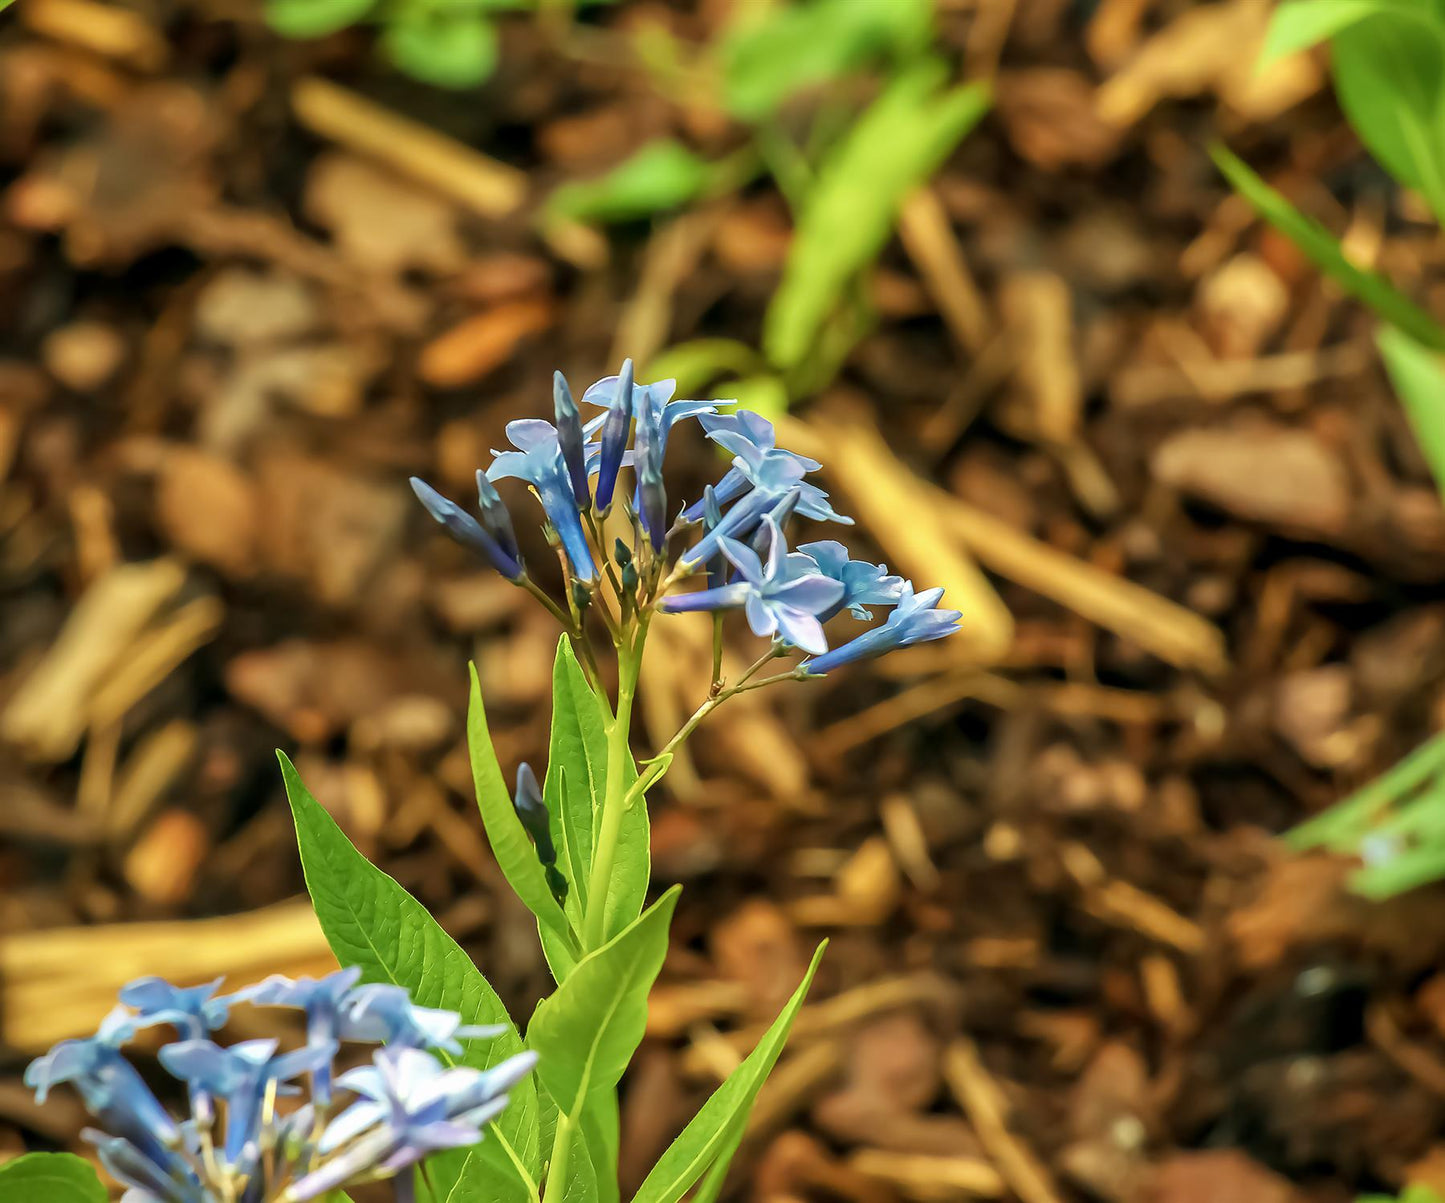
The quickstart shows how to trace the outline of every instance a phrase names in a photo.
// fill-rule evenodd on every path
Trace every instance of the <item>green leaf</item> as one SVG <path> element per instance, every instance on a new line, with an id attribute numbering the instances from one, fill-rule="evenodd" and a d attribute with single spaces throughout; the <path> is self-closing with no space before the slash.
<path id="1" fill-rule="evenodd" d="M 727 30 L 720 47 L 725 103 L 731 114 L 755 122 L 768 116 L 793 95 L 851 71 L 878 57 L 916 52 L 929 42 L 932 18 L 932 0 L 812 0 L 808 3 L 765 6 L 736 5 L 739 18 Z"/>
<path id="2" fill-rule="evenodd" d="M 496 68 L 499 55 L 498 37 L 494 27 L 481 13 L 414 10 L 405 8 L 402 16 L 391 19 L 384 32 L 382 42 L 388 56 L 397 67 L 417 80 L 439 87 L 459 90 L 475 87 L 488 79 Z"/>
<path id="3" fill-rule="evenodd" d="M 1247 199 L 1260 215 L 1287 236 L 1314 265 L 1328 275 L 1348 293 L 1368 305 L 1377 315 L 1427 346 L 1445 350 L 1445 331 L 1426 313 L 1401 294 L 1379 273 L 1361 269 L 1346 259 L 1337 240 L 1321 225 L 1299 211 L 1279 193 L 1269 186 L 1240 159 L 1222 146 L 1216 145 L 1210 149 L 1215 163 L 1236 190 Z"/>
<path id="4" fill-rule="evenodd" d="M 375 6 L 377 0 L 268 0 L 264 10 L 267 23 L 282 36 L 294 39 L 308 39 L 324 37 L 357 23 L 365 18 Z"/>
<path id="5" fill-rule="evenodd" d="M 620 1121 L 617 1091 L 594 1091 L 587 1101 L 582 1118 L 581 1133 L 590 1157 L 597 1196 L 601 1203 L 618 1203 L 620 1192 L 618 1177 L 618 1160 L 620 1141 Z"/>
<path id="6" fill-rule="evenodd" d="M 579 1119 L 591 1094 L 615 1088 L 644 1034 L 647 1014 L 647 995 L 666 955 L 669 925 L 681 887 L 674 886 L 625 930 L 582 960 L 554 993 L 539 1004 L 527 1030 L 527 1044 L 538 1053 L 538 1075 L 564 1114 Z"/>
<path id="7" fill-rule="evenodd" d="M 1309 48 L 1330 38 L 1369 16 L 1389 13 L 1400 18 L 1429 24 L 1432 15 L 1416 0 L 1301 0 L 1285 0 L 1273 13 L 1258 65 L 1262 69 L 1287 56 Z"/>
<path id="8" fill-rule="evenodd" d="M 902 74 L 878 97 L 824 161 L 803 205 L 781 283 L 764 318 L 764 349 L 774 366 L 788 370 L 808 358 L 821 328 L 851 279 L 870 265 L 891 236 L 898 210 L 907 194 L 931 176 L 989 107 L 988 89 L 978 84 L 942 90 L 947 68 L 931 60 Z"/>
<path id="9" fill-rule="evenodd" d="M 544 927 L 552 932 L 575 961 L 575 943 L 567 917 L 553 895 L 537 853 L 516 812 L 490 736 L 477 672 L 474 663 L 470 668 L 470 694 L 467 721 L 467 738 L 474 785 L 481 817 L 496 860 L 514 891 Z"/>
<path id="10" fill-rule="evenodd" d="M 0 1203 L 107 1203 L 108 1194 L 90 1163 L 83 1158 L 67 1153 L 29 1153 L 0 1165 Z"/>
<path id="11" fill-rule="evenodd" d="M 1373 154 L 1398 181 L 1423 193 L 1438 221 L 1445 223 L 1445 124 L 1442 120 L 1442 99 L 1445 95 L 1445 26 L 1435 11 L 1433 21 L 1402 20 L 1396 12 L 1383 10 L 1353 24 L 1332 38 L 1332 67 L 1338 98 L 1353 127 Z M 1416 5 L 1418 13 L 1432 12 L 1431 5 Z"/>
<path id="12" fill-rule="evenodd" d="M 570 883 L 565 910 L 575 930 L 581 930 L 586 907 L 592 855 L 605 789 L 608 757 L 607 729 L 612 720 L 605 702 L 592 690 L 566 636 L 559 639 L 553 674 L 553 717 L 547 771 L 543 790 L 561 866 Z M 607 939 L 627 927 L 640 912 L 650 878 L 649 824 L 645 805 L 640 800 L 623 815 L 606 904 L 604 930 Z M 630 756 L 623 772 L 623 787 L 630 786 L 638 774 Z"/>
<path id="13" fill-rule="evenodd" d="M 693 340 L 667 348 L 652 359 L 641 377 L 650 380 L 676 378 L 678 394 L 685 396 L 696 394 L 707 385 L 725 375 L 748 375 L 766 367 L 762 357 L 750 346 L 736 340 L 720 338 L 705 338 Z"/>
<path id="14" fill-rule="evenodd" d="M 611 223 L 635 220 L 680 207 L 695 198 L 709 182 L 713 170 L 707 162 L 673 139 L 659 139 L 649 142 L 610 171 L 596 179 L 569 182 L 558 187 L 546 203 L 549 216 L 577 221 Z"/>
<path id="15" fill-rule="evenodd" d="M 1441 493 L 1445 498 L 1445 366 L 1438 354 L 1397 329 L 1385 327 L 1377 334 L 1377 342 L 1393 385 L 1404 407 L 1421 449 Z"/>
<path id="16" fill-rule="evenodd" d="M 723 1174 L 739 1140 L 757 1093 L 775 1064 L 805 998 L 827 945 L 821 943 L 800 985 L 756 1047 L 711 1096 L 658 1161 L 635 1195 L 632 1203 L 675 1203 L 711 1166 L 718 1175 Z"/>
<path id="17" fill-rule="evenodd" d="M 361 854 L 306 788 L 288 757 L 278 752 L 287 794 L 293 815 L 305 878 L 320 925 L 340 963 L 361 966 L 364 980 L 404 986 L 417 1004 L 457 1011 L 466 1025 L 503 1025 L 507 1031 L 495 1038 L 470 1042 L 460 1062 L 443 1051 L 438 1054 L 445 1062 L 486 1069 L 523 1050 L 522 1042 L 499 997 L 465 953 L 414 898 Z M 536 1203 L 541 1160 L 535 1084 L 527 1077 L 512 1089 L 510 1106 L 488 1126 L 487 1138 L 475 1148 L 454 1151 L 431 1159 L 427 1169 L 446 1203 Z"/>

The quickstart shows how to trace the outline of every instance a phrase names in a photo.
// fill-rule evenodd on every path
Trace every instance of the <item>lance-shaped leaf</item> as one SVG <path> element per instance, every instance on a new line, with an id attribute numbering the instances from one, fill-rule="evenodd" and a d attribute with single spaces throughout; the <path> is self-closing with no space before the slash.
<path id="1" fill-rule="evenodd" d="M 747 1117 L 762 1085 L 775 1064 L 809 988 L 826 947 L 826 941 L 818 949 L 800 985 L 756 1047 L 712 1095 L 657 1162 L 634 1197 L 633 1203 L 675 1203 L 707 1171 L 710 1188 L 714 1194 L 745 1128 Z"/>
<path id="2" fill-rule="evenodd" d="M 668 930 L 680 887 L 674 886 L 628 928 L 581 961 L 554 993 L 539 1004 L 528 1028 L 527 1044 L 538 1053 L 538 1076 L 563 1113 L 579 1121 L 590 1094 L 615 1088 L 644 1034 L 647 1014 L 647 995 L 666 955 Z"/>
<path id="3" fill-rule="evenodd" d="M 8 1203 L 107 1203 L 108 1193 L 89 1162 L 74 1154 L 41 1152 L 23 1155 L 0 1166 L 0 1199 Z"/>
<path id="4" fill-rule="evenodd" d="M 470 1042 L 460 1060 L 441 1050 L 436 1054 L 447 1064 L 461 1064 L 485 1070 L 523 1050 L 522 1042 L 502 1002 L 469 957 L 406 890 L 362 855 L 306 788 L 287 756 L 278 753 L 296 830 L 305 878 L 321 928 L 341 964 L 361 966 L 364 980 L 407 987 L 416 1004 L 459 1012 L 465 1025 L 503 1025 L 503 1035 Z M 536 1087 L 529 1076 L 512 1088 L 510 1105 L 489 1126 L 481 1144 L 434 1157 L 427 1164 L 437 1194 L 448 1203 L 536 1203 L 540 1157 Z"/>
<path id="5" fill-rule="evenodd" d="M 1233 186 L 1256 210 L 1261 216 L 1287 236 L 1315 266 L 1327 274 L 1347 292 L 1366 304 L 1379 316 L 1425 345 L 1445 351 L 1445 332 L 1431 317 L 1401 294 L 1379 273 L 1361 269 L 1345 258 L 1338 241 L 1323 227 L 1297 209 L 1236 156 L 1221 145 L 1210 148 L 1215 163 Z"/>
<path id="6" fill-rule="evenodd" d="M 575 944 L 567 917 L 548 886 L 544 870 L 536 851 L 516 812 L 491 740 L 476 667 L 470 667 L 470 697 L 467 720 L 467 736 L 474 785 L 481 817 L 496 860 L 514 891 L 539 921 L 566 949 L 575 950 Z"/>

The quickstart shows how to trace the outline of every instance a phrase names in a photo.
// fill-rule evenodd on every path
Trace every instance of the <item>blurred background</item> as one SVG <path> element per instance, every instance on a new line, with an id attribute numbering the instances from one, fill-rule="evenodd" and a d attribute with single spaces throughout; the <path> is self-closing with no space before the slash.
<path id="1" fill-rule="evenodd" d="M 946 589 L 965 634 L 798 689 L 739 698 L 696 737 L 652 802 L 655 883 L 686 883 L 641 1056 L 624 1087 L 622 1175 L 630 1187 L 791 991 L 820 935 L 833 945 L 733 1173 L 730 1196 L 771 1200 L 1278 1203 L 1445 1182 L 1445 923 L 1437 887 L 1370 902 L 1347 891 L 1347 862 L 1292 855 L 1275 836 L 1370 780 L 1445 724 L 1445 511 L 1373 351 L 1372 323 L 1227 190 L 1206 150 L 1218 138 L 1438 314 L 1442 250 L 1421 206 L 1375 167 L 1337 112 L 1320 54 L 1253 69 L 1271 6 L 1261 0 L 621 0 L 608 4 L 403 0 L 17 0 L 0 17 L 0 1149 L 75 1147 L 82 1118 L 73 1098 L 37 1108 L 20 1082 L 25 1062 L 57 1039 L 90 1032 L 127 978 L 322 972 L 332 962 L 307 903 L 273 749 L 282 746 L 358 846 L 434 910 L 521 1016 L 546 983 L 529 915 L 509 896 L 477 821 L 461 736 L 467 659 L 476 659 L 502 764 L 545 760 L 553 621 L 439 533 L 404 484 L 413 472 L 460 497 L 511 417 L 550 416 L 553 368 L 579 388 L 633 356 L 644 380 L 676 375 L 681 395 L 737 398 L 777 420 L 783 445 L 820 449 L 826 486 L 858 523 L 854 550 Z M 700 701 L 710 648 L 681 620 L 655 625 L 635 742 L 656 747 Z M 693 498 L 721 464 L 693 429 L 673 438 L 670 471 Z"/>

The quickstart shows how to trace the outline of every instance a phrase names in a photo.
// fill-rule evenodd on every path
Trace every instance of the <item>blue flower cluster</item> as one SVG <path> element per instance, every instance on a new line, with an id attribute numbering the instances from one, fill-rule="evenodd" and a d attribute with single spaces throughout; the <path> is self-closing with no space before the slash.
<path id="1" fill-rule="evenodd" d="M 580 399 L 604 411 L 585 422 L 564 377 L 554 376 L 554 422 L 528 418 L 507 424 L 512 450 L 495 452 L 491 467 L 477 472 L 480 521 L 416 477 L 410 483 L 433 518 L 509 580 L 536 589 L 526 573 L 509 513 L 493 483 L 506 477 L 527 481 L 543 507 L 550 539 L 560 550 L 569 579 L 568 604 L 579 634 L 582 614 L 607 574 L 614 582 L 622 612 L 742 609 L 754 633 L 809 655 L 799 671 L 818 676 L 849 662 L 956 632 L 960 613 L 939 608 L 941 589 L 918 590 L 882 566 L 852 559 L 837 541 L 812 542 L 790 551 L 783 531 L 790 516 L 851 525 L 833 509 L 825 492 L 804 478 L 822 467 L 816 460 L 777 447 L 774 425 L 752 411 L 719 413 L 717 403 L 672 399 L 676 381 L 637 384 L 630 359 L 619 374 L 591 384 Z M 671 520 L 662 464 L 671 428 L 685 418 L 698 418 L 708 438 L 733 455 L 732 464 L 719 481 Z M 602 535 L 623 466 L 633 469 L 634 488 L 621 499 L 632 534 L 631 547 L 619 540 L 614 558 L 621 577 L 608 565 Z M 831 650 L 822 625 L 845 609 L 857 620 L 872 619 L 871 604 L 893 607 L 886 621 Z M 705 568 L 708 588 L 692 593 L 674 593 L 674 585 Z M 689 546 L 669 550 L 694 529 L 699 535 Z"/>
<path id="2" fill-rule="evenodd" d="M 111 1174 L 128 1187 L 121 1203 L 302 1203 L 359 1181 L 393 1176 L 433 1151 L 476 1144 L 484 1126 L 506 1106 L 509 1089 L 533 1068 L 535 1055 L 521 1053 L 484 1072 L 465 1067 L 444 1068 L 429 1049 L 461 1053 L 460 1039 L 496 1036 L 501 1029 L 466 1027 L 455 1012 L 416 1006 L 401 986 L 357 983 L 361 971 L 352 967 L 319 979 L 274 977 L 228 996 L 214 996 L 222 981 L 181 989 L 155 977 L 138 979 L 121 990 L 120 1001 L 93 1037 L 64 1041 L 30 1064 L 24 1078 L 42 1103 L 52 1085 L 72 1083 L 101 1127 L 83 1133 Z M 284 1053 L 273 1039 L 251 1039 L 225 1047 L 209 1039 L 237 1002 L 300 1009 L 306 1014 L 307 1043 Z M 160 1065 L 187 1086 L 191 1115 L 178 1122 L 120 1050 L 140 1029 L 163 1024 L 173 1025 L 180 1038 L 159 1049 Z M 343 1041 L 379 1043 L 371 1063 L 333 1075 L 334 1058 Z M 310 1087 L 301 1101 L 297 1079 L 305 1076 Z M 398 1179 L 399 1198 L 410 1182 Z"/>

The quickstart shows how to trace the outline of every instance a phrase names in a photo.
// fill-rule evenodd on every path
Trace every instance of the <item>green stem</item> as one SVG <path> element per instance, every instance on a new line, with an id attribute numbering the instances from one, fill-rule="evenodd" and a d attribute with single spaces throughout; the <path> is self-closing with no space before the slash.
<path id="1" fill-rule="evenodd" d="M 565 1192 L 566 1179 L 576 1126 L 571 1116 L 559 1115 L 542 1203 L 559 1203 Z"/>
<path id="2" fill-rule="evenodd" d="M 611 880 L 625 806 L 627 764 L 630 757 L 629 741 L 632 711 L 649 617 L 644 613 L 639 619 L 636 635 L 631 644 L 619 647 L 618 660 L 619 683 L 616 713 L 608 738 L 608 756 L 601 819 L 590 875 L 582 935 L 584 952 L 594 951 L 605 942 L 605 916 L 608 887 Z"/>

